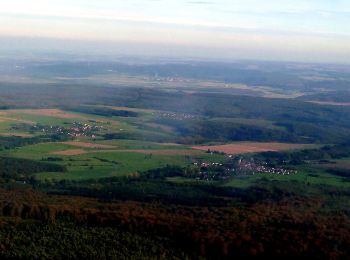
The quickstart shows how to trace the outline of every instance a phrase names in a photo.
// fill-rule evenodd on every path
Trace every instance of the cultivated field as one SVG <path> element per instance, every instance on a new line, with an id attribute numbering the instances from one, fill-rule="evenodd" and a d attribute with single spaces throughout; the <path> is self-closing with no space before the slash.
<path id="1" fill-rule="evenodd" d="M 221 145 L 201 146 L 194 146 L 191 148 L 199 150 L 206 151 L 211 150 L 209 151 L 223 152 L 223 153 L 235 155 L 236 154 L 253 153 L 271 151 L 279 151 L 296 149 L 300 149 L 308 147 L 310 145 L 298 144 L 276 143 L 269 143 L 249 142 L 240 142 L 242 143 L 237 143 Z"/>
<path id="2" fill-rule="evenodd" d="M 68 112 L 66 112 L 60 109 L 20 109 L 18 110 L 8 110 L 7 113 L 10 114 L 14 114 L 19 113 L 32 115 L 45 116 L 58 118 L 65 119 L 85 119 L 87 118 L 80 115 Z"/>

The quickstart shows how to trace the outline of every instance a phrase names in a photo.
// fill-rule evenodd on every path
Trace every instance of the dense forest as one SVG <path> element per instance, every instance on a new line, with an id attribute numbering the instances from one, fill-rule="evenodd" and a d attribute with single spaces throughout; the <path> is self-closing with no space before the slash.
<path id="1" fill-rule="evenodd" d="M 267 257 L 296 257 L 345 258 L 349 253 L 349 219 L 342 213 L 316 213 L 324 210 L 323 200 L 289 193 L 278 194 L 279 200 L 275 201 L 268 199 L 252 201 L 244 206 L 218 207 L 197 207 L 155 202 L 149 203 L 128 201 L 105 204 L 92 199 L 46 196 L 27 191 L 19 193 L 15 191 L 3 191 L 1 197 L 1 211 L 4 216 L 20 216 L 24 219 L 39 219 L 49 221 L 46 225 L 41 224 L 11 223 L 0 231 L 0 236 L 6 235 L 11 240 L 1 240 L 1 256 L 38 255 L 49 252 L 55 256 L 65 254 L 91 258 L 103 250 L 102 257 L 117 254 L 127 254 L 163 255 L 173 258 L 186 255 L 193 257 L 204 256 L 208 258 L 217 257 L 228 259 L 235 257 L 251 257 L 257 255 Z M 92 247 L 85 252 L 91 253 L 91 257 L 80 251 L 93 243 L 99 243 L 97 239 L 106 239 L 100 247 Z M 52 247 L 53 238 L 60 238 L 60 248 Z M 141 248 L 134 251 L 127 241 L 132 241 Z M 61 223 L 60 217 L 72 218 Z M 16 202 L 7 202 L 11 198 L 16 198 Z M 112 235 L 109 239 L 103 234 Z M 113 250 L 116 245 L 119 252 Z M 3 218 L 2 223 L 8 222 Z M 123 244 L 128 246 L 119 248 Z"/>

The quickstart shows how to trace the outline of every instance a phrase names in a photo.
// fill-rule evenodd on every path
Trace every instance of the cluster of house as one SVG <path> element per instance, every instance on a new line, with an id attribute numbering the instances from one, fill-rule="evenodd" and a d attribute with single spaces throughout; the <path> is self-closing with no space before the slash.
<path id="1" fill-rule="evenodd" d="M 296 170 L 287 169 L 280 167 L 269 167 L 266 162 L 265 165 L 261 165 L 254 162 L 255 161 L 244 160 L 240 158 L 234 158 L 234 159 L 224 163 L 216 162 L 194 162 L 193 165 L 198 167 L 198 171 L 196 175 L 191 176 L 199 180 L 227 180 L 233 177 L 233 176 L 242 175 L 267 174 L 286 175 L 298 174 Z"/>
<path id="2" fill-rule="evenodd" d="M 254 162 L 255 161 L 250 161 L 239 159 L 237 165 L 237 167 L 236 171 L 241 173 L 260 174 L 268 174 L 287 175 L 296 174 L 297 172 L 296 170 L 284 169 L 286 168 L 278 167 L 273 167 L 267 166 L 266 162 L 265 165 L 260 165 Z"/>
<path id="3" fill-rule="evenodd" d="M 156 112 L 152 114 L 159 118 L 167 118 L 179 120 L 187 120 L 196 118 L 196 116 L 191 114 L 184 113 L 168 112 Z"/>
<path id="4" fill-rule="evenodd" d="M 216 162 L 204 162 L 198 163 L 196 162 L 192 164 L 197 167 L 198 167 L 199 171 L 194 175 L 191 176 L 195 178 L 195 179 L 200 180 L 212 181 L 215 180 L 226 180 L 231 179 L 235 170 L 231 167 L 222 163 Z"/>
<path id="5" fill-rule="evenodd" d="M 191 82 L 191 80 L 184 78 L 167 77 L 163 78 L 165 77 L 158 77 L 158 75 L 154 75 L 154 77 L 152 79 L 156 81 L 163 82 L 183 82 L 181 83 L 186 82 Z"/>
<path id="6" fill-rule="evenodd" d="M 196 163 L 192 163 L 196 166 L 204 167 L 215 166 L 223 166 L 223 164 L 221 163 L 213 162 L 209 163 L 205 162 L 200 163 L 194 162 Z"/>
<path id="7" fill-rule="evenodd" d="M 76 122 L 74 122 L 72 127 L 68 128 L 67 128 L 60 126 L 52 126 L 54 125 L 47 126 L 37 125 L 32 127 L 36 130 L 48 134 L 54 134 L 67 135 L 73 137 L 80 137 L 85 136 L 95 138 L 95 133 L 103 129 L 103 127 L 101 126 L 92 125 L 84 123 Z"/>

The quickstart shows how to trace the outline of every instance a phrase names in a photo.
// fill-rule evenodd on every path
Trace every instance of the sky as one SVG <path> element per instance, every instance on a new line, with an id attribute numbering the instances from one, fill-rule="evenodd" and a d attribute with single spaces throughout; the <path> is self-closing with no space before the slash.
<path id="1" fill-rule="evenodd" d="M 197 57 L 217 59 L 258 59 L 348 63 L 350 59 L 350 0 L 344 0 L 223 0 L 72 0 L 0 0 L 0 39 L 1 43 L 0 49 L 29 47 L 34 48 L 77 50 L 89 52 L 134 54 L 138 55 L 184 57 Z"/>

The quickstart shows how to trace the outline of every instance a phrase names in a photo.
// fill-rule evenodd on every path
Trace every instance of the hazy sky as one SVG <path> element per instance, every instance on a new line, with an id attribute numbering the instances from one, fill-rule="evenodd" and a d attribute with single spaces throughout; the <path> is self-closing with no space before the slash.
<path id="1" fill-rule="evenodd" d="M 64 40 L 79 40 L 79 44 L 84 48 L 84 42 L 89 42 L 88 47 L 102 52 L 108 46 L 108 52 L 135 52 L 139 54 L 223 58 L 276 59 L 291 60 L 345 62 L 350 61 L 350 0 L 342 0 L 219 0 L 213 1 L 207 0 L 90 0 L 0 0 L 0 38 L 4 39 L 13 37 L 25 39 L 29 37 L 38 41 L 49 38 Z M 126 47 L 130 44 L 130 50 Z"/>

